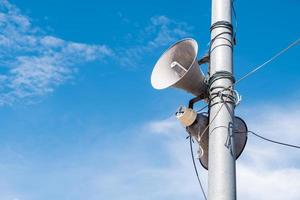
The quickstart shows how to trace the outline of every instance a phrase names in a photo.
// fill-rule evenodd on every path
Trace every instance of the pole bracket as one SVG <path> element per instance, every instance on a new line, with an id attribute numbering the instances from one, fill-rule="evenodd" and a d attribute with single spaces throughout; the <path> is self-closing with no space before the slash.
<path id="1" fill-rule="evenodd" d="M 189 101 L 188 109 L 189 108 L 193 109 L 193 107 L 195 103 L 204 99 L 205 99 L 204 95 L 199 95 L 201 96 L 196 96 L 198 97 L 193 98 L 190 100 Z"/>
<path id="2" fill-rule="evenodd" d="M 199 61 L 198 59 L 198 64 L 200 65 L 205 64 L 210 62 L 210 55 L 209 54 L 205 54 Z"/>

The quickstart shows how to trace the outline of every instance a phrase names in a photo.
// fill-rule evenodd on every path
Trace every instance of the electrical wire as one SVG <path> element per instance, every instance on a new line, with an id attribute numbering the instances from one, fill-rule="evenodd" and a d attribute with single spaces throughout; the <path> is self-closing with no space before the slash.
<path id="1" fill-rule="evenodd" d="M 260 69 L 268 64 L 286 52 L 291 48 L 299 44 L 300 42 L 300 38 L 293 42 L 285 48 L 266 61 L 249 72 L 236 81 L 233 85 L 228 87 L 229 88 L 224 88 L 223 92 L 224 91 L 233 88 L 233 86 L 252 75 Z M 201 190 L 205 199 L 206 200 L 207 200 L 201 181 L 198 172 L 195 162 L 195 161 L 192 144 L 192 137 L 190 134 L 190 145 L 192 158 L 195 171 Z M 205 132 L 210 126 L 220 112 L 223 107 L 226 103 L 229 97 L 229 94 L 228 94 L 225 101 L 224 100 L 222 104 L 210 122 L 205 128 L 202 133 L 198 135 L 198 140 L 201 140 L 201 138 Z M 293 145 L 276 141 L 266 138 L 251 131 L 247 131 L 260 138 L 269 142 L 294 148 L 300 149 L 300 146 Z M 236 13 L 234 8 L 233 6 L 233 11 L 236 23 L 236 27 L 235 27 L 237 30 L 237 24 Z M 209 106 L 206 106 L 197 111 L 198 112 Z M 236 36 L 236 35 L 236 31 L 234 34 L 234 41 Z M 234 0 L 232 0 L 232 5 L 234 2 Z M 213 39 L 215 40 L 217 37 Z M 211 51 L 211 46 L 210 49 Z"/>
<path id="2" fill-rule="evenodd" d="M 198 134 L 198 141 L 200 142 L 201 139 L 204 134 L 216 118 L 217 116 L 218 115 L 225 104 L 225 102 L 223 103 L 222 104 L 214 116 L 211 120 L 210 122 L 201 133 L 202 134 Z"/>
<path id="3" fill-rule="evenodd" d="M 252 131 L 248 131 L 248 133 L 250 133 L 257 137 L 266 141 L 281 145 L 290 147 L 300 149 L 300 146 L 290 144 L 277 141 L 269 139 L 258 134 Z"/>
<path id="4" fill-rule="evenodd" d="M 204 106 L 195 112 L 199 113 L 203 110 L 209 106 L 210 105 L 206 105 Z"/>
<path id="5" fill-rule="evenodd" d="M 236 84 L 241 81 L 252 75 L 260 69 L 268 64 L 280 56 L 284 53 L 286 52 L 291 48 L 299 44 L 300 42 L 300 38 L 299 38 L 293 42 L 285 48 L 266 61 L 260 65 L 256 67 L 252 70 L 243 76 L 239 79 L 237 80 L 235 84 Z"/>
<path id="6" fill-rule="evenodd" d="M 236 46 L 236 39 L 238 27 L 238 23 L 237 16 L 234 3 L 235 3 L 234 0 L 231 1 L 232 6 L 232 10 L 235 22 L 234 32 L 233 37 L 233 41 Z"/>
<path id="7" fill-rule="evenodd" d="M 207 198 L 203 187 L 198 173 L 197 166 L 196 166 L 194 154 L 193 149 L 192 141 L 192 137 L 190 134 L 189 139 L 191 155 L 192 159 L 195 172 L 200 186 L 204 199 L 207 200 Z"/>
<path id="8" fill-rule="evenodd" d="M 190 147 L 191 155 L 195 172 L 203 195 L 204 199 L 207 200 L 207 198 L 202 185 L 198 172 L 196 165 L 195 160 L 193 149 L 192 140 L 192 136 L 189 132 L 189 136 Z M 198 135 L 198 139 L 200 143 L 201 138 L 205 132 L 210 126 L 216 118 L 217 116 L 220 112 L 223 107 L 226 103 L 226 99 L 224 102 L 224 99 L 222 104 L 210 122 L 205 128 L 202 132 L 202 133 Z M 199 110 L 202 110 L 207 107 L 206 106 L 201 109 Z M 226 98 L 228 99 L 229 97 L 229 93 Z M 200 158 L 199 161 L 200 163 Z"/>
<path id="9" fill-rule="evenodd" d="M 260 69 L 268 64 L 286 52 L 291 48 L 299 44 L 300 42 L 300 38 L 298 38 L 298 39 L 291 43 L 285 48 L 283 49 L 279 52 L 266 61 L 260 65 L 256 67 L 252 70 L 240 78 L 234 83 L 230 86 L 224 89 L 223 91 L 230 89 L 232 89 L 234 85 L 238 84 L 238 83 L 252 75 Z"/>
<path id="10" fill-rule="evenodd" d="M 191 155 L 192 159 L 194 168 L 197 178 L 198 181 L 203 195 L 204 199 L 207 200 L 207 198 L 202 185 L 198 172 L 195 161 L 194 152 L 193 153 L 192 137 L 191 132 L 190 134 L 188 130 L 189 136 L 190 147 Z M 216 118 L 220 112 L 223 107 L 226 103 L 230 95 L 229 93 L 228 95 L 227 93 L 225 101 L 222 97 L 222 104 L 214 116 L 211 120 L 209 124 L 208 124 L 202 132 L 201 134 L 198 134 L 198 139 L 200 143 L 201 138 L 206 131 L 210 126 Z M 208 104 L 207 106 L 205 106 L 196 112 L 199 112 L 205 108 L 209 106 Z M 226 90 L 227 89 L 223 88 L 225 89 L 219 92 L 222 92 Z M 201 164 L 200 160 L 199 158 L 199 161 Z"/>

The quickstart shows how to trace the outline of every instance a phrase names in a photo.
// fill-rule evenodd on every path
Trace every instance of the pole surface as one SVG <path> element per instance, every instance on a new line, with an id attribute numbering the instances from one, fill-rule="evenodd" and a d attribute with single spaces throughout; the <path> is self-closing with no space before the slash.
<path id="1" fill-rule="evenodd" d="M 211 100 L 210 115 L 209 140 L 209 149 L 208 194 L 208 200 L 236 200 L 236 180 L 235 159 L 234 138 L 232 134 L 232 128 L 230 128 L 233 122 L 234 110 L 233 102 L 225 104 L 221 101 L 227 98 L 225 97 L 221 98 L 220 95 L 212 99 L 210 95 Z M 216 26 L 211 31 L 211 40 L 212 40 L 210 52 L 210 67 L 209 71 L 211 76 L 217 72 L 226 71 L 230 73 L 229 75 L 233 73 L 233 46 L 232 29 L 222 25 Z M 217 22 L 225 21 L 231 23 L 231 0 L 212 0 L 212 17 L 211 26 Z M 210 93 L 216 93 L 223 90 L 222 88 L 227 88 L 233 85 L 233 81 L 229 78 L 220 77 L 210 85 Z M 232 94 L 232 91 L 223 91 L 223 94 Z M 218 35 L 218 39 L 213 39 Z"/>

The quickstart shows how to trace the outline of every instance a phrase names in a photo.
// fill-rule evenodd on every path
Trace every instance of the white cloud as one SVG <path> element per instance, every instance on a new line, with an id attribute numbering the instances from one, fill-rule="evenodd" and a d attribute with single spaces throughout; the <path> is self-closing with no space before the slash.
<path id="1" fill-rule="evenodd" d="M 40 96 L 52 92 L 55 87 L 63 83 L 72 76 L 73 72 L 76 71 L 76 66 L 82 62 L 100 60 L 113 55 L 113 51 L 105 45 L 92 45 L 68 41 L 49 35 L 45 34 L 43 30 L 33 26 L 30 19 L 26 16 L 22 14 L 18 8 L 4 0 L 0 2 L 0 53 L 1 59 L 0 66 L 4 72 L 0 77 L 1 86 L 0 89 L 0 105 L 11 104 L 21 99 L 30 99 L 31 97 Z"/>
<path id="2" fill-rule="evenodd" d="M 155 37 L 152 41 L 148 42 L 148 47 L 146 48 L 155 48 L 161 46 L 167 45 L 171 42 L 174 42 L 180 38 L 185 37 L 189 35 L 188 31 L 192 29 L 191 27 L 184 23 L 177 22 L 168 18 L 165 16 L 157 16 L 151 18 L 151 25 L 146 28 L 146 30 L 149 30 L 157 33 Z"/>
<path id="3" fill-rule="evenodd" d="M 300 195 L 300 168 L 300 160 L 299 156 L 300 152 L 290 148 L 276 145 L 259 139 L 250 134 L 248 142 L 243 154 L 237 162 L 237 188 L 238 198 L 247 200 L 256 199 L 276 199 L 298 200 Z M 143 164 L 139 167 L 135 168 L 136 175 L 130 174 L 133 176 L 131 186 L 147 194 L 153 194 L 152 198 L 163 199 L 180 199 L 201 198 L 200 189 L 195 177 L 192 165 L 187 141 L 184 139 L 186 134 L 184 129 L 174 117 L 163 120 L 150 122 L 143 127 L 142 133 L 145 134 L 145 130 L 149 133 L 157 133 L 153 137 L 160 141 L 160 145 L 163 146 L 163 150 L 158 151 L 168 153 L 156 159 L 161 159 L 166 156 L 167 161 L 167 165 L 163 166 L 148 166 Z M 277 105 L 271 107 L 257 106 L 255 110 L 244 109 L 244 113 L 248 116 L 245 120 L 249 129 L 267 137 L 290 143 L 294 143 L 299 145 L 299 132 L 296 123 L 300 121 L 299 109 L 299 105 L 292 105 L 283 109 Z M 207 188 L 207 171 L 199 167 L 202 180 Z M 143 183 L 154 190 L 153 191 L 144 189 Z M 127 175 L 118 177 L 120 181 L 126 180 Z M 258 110 L 264 110 L 264 114 L 257 113 Z M 143 181 L 138 184 L 134 184 L 135 180 Z M 152 143 L 146 137 L 145 143 Z M 139 158 L 140 163 L 145 162 L 143 158 Z M 134 166 L 134 162 L 130 162 L 130 166 Z M 288 114 L 286 108 L 290 111 Z M 132 192 L 136 194 L 140 192 Z"/>
<path id="4" fill-rule="evenodd" d="M 17 101 L 30 101 L 35 97 L 41 96 L 53 91 L 58 86 L 70 79 L 80 63 L 98 60 L 102 60 L 108 57 L 115 59 L 121 66 L 134 67 L 140 65 L 140 62 L 146 53 L 150 53 L 179 39 L 188 35 L 188 31 L 192 29 L 186 23 L 180 23 L 170 19 L 165 16 L 158 16 L 151 18 L 151 23 L 134 37 L 138 38 L 135 45 L 124 48 L 118 47 L 114 50 L 105 45 L 101 45 L 87 44 L 69 41 L 50 35 L 40 28 L 33 25 L 29 17 L 25 15 L 15 6 L 11 4 L 6 0 L 0 1 L 0 54 L 1 58 L 0 65 L 1 70 L 0 81 L 0 105 L 12 104 Z"/>
<path id="5" fill-rule="evenodd" d="M 145 54 L 148 53 L 148 54 L 155 51 L 162 47 L 166 47 L 171 44 L 182 38 L 191 36 L 190 32 L 193 28 L 187 24 L 182 22 L 178 22 L 171 19 L 167 17 L 162 15 L 163 16 L 155 16 L 151 18 L 149 25 L 142 29 L 138 35 L 134 36 L 139 42 L 137 45 L 124 49 L 120 49 L 116 52 L 118 52 L 117 57 L 121 65 L 128 67 L 138 66 Z"/>
<path id="6" fill-rule="evenodd" d="M 184 128 L 173 117 L 148 123 L 130 130 L 124 130 L 125 133 L 119 133 L 119 137 L 111 136 L 115 143 L 104 145 L 95 140 L 96 147 L 92 152 L 88 149 L 79 154 L 70 157 L 62 157 L 45 169 L 34 162 L 30 165 L 30 160 L 21 164 L 22 162 L 15 163 L 17 159 L 3 163 L 0 184 L 1 197 L 9 196 L 30 199 L 33 195 L 37 199 L 44 199 L 50 195 L 55 194 L 63 199 L 68 197 L 76 200 L 86 199 L 87 194 L 91 200 L 101 199 L 144 200 L 160 199 L 169 200 L 176 200 L 201 199 L 201 192 L 196 178 L 191 159 L 188 140 L 185 139 L 186 135 Z M 300 193 L 299 189 L 300 185 L 300 162 L 299 151 L 287 147 L 283 147 L 263 141 L 249 134 L 249 139 L 244 152 L 237 162 L 237 188 L 238 198 L 246 200 L 278 199 L 295 200 L 299 199 Z M 276 124 L 280 123 L 275 116 L 284 116 L 287 121 L 294 119 L 299 109 L 299 105 L 290 105 L 288 114 L 278 106 L 268 107 L 256 106 L 254 110 L 242 111 L 247 114 L 245 120 L 248 124 L 249 129 L 257 132 L 267 137 L 273 138 L 269 133 L 280 131 Z M 282 141 L 299 144 L 297 129 L 295 132 L 281 134 L 276 139 Z M 29 177 L 32 188 L 44 180 L 44 184 L 39 186 L 40 190 L 31 190 L 15 187 L 28 181 Z M 201 180 L 207 190 L 207 171 L 198 164 Z M 293 127 L 293 123 L 284 123 L 283 129 Z M 266 115 L 261 115 L 257 111 L 265 110 Z M 262 117 L 268 122 L 268 126 L 262 123 Z M 105 144 L 110 143 L 111 139 L 105 138 Z M 14 179 L 15 171 L 18 175 L 18 179 Z M 8 152 L 3 152 L 2 155 L 8 155 Z M 289 140 L 285 135 L 291 135 Z M 78 182 L 81 186 L 78 191 Z M 25 169 L 30 169 L 30 174 Z M 104 137 L 100 137 L 102 142 Z"/>
<path id="7" fill-rule="evenodd" d="M 93 195 L 104 198 L 137 200 L 142 198 L 145 200 L 157 199 L 174 200 L 191 199 L 200 197 L 200 192 L 190 156 L 188 140 L 185 139 L 186 135 L 183 128 L 176 129 L 170 128 L 168 124 L 177 125 L 171 118 L 161 123 L 157 122 L 146 124 L 135 138 L 133 143 L 128 144 L 128 149 L 134 148 L 134 153 L 124 152 L 121 153 L 120 161 L 116 164 L 114 168 L 104 173 L 98 173 L 95 178 L 93 183 L 96 188 Z M 200 172 L 203 182 L 206 178 L 206 171 L 203 170 Z M 114 192 L 114 188 L 118 188 L 118 193 Z M 145 151 L 140 151 L 140 144 Z M 147 152 L 151 152 L 152 156 L 149 157 Z M 153 140 L 157 141 L 154 145 Z M 149 127 L 153 127 L 152 131 Z M 162 162 L 164 164 L 156 164 Z M 170 134 L 166 132 L 171 131 Z"/>
<path id="8" fill-rule="evenodd" d="M 265 199 L 280 200 L 280 199 L 293 200 L 299 199 L 300 191 L 299 192 L 300 182 L 300 170 L 296 168 L 287 168 L 275 170 L 262 170 L 257 168 L 253 165 L 248 166 L 246 165 L 240 165 L 238 171 L 237 175 L 238 181 L 238 194 L 240 199 L 254 199 L 261 200 Z"/>
<path id="9" fill-rule="evenodd" d="M 300 193 L 299 189 L 300 185 L 300 167 L 299 150 L 270 143 L 260 139 L 250 134 L 248 142 L 244 154 L 238 162 L 237 168 L 238 192 L 241 199 L 272 199 L 277 200 L 281 199 L 294 200 L 299 199 Z M 255 106 L 255 109 L 242 109 L 243 116 L 247 116 L 246 120 L 249 129 L 265 137 L 282 142 L 300 145 L 299 140 L 300 137 L 299 132 L 298 123 L 300 120 L 300 109 L 299 105 L 290 105 L 283 107 L 279 105 L 269 105 L 265 103 L 264 105 Z"/>
<path id="10" fill-rule="evenodd" d="M 171 117 L 163 120 L 150 122 L 150 123 L 146 125 L 145 130 L 151 130 L 151 132 L 159 134 L 170 134 L 175 135 L 181 132 L 182 132 L 183 127 L 181 126 L 175 118 L 175 115 Z"/>

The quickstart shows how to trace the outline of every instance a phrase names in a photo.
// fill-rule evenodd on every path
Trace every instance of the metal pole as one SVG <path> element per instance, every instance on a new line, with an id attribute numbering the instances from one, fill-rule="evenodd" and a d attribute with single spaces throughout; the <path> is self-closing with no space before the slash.
<path id="1" fill-rule="evenodd" d="M 234 102 L 231 102 L 224 104 L 224 100 L 229 100 L 228 96 L 232 98 L 232 90 L 224 90 L 224 88 L 229 88 L 233 83 L 232 75 L 233 71 L 233 64 L 232 60 L 233 44 L 231 18 L 232 0 L 212 0 L 211 42 L 210 55 L 210 77 L 216 76 L 215 80 L 210 79 L 210 117 L 209 138 L 209 153 L 208 190 L 208 200 L 236 200 L 236 180 L 235 159 L 234 138 L 232 134 L 232 128 L 234 112 Z"/>

